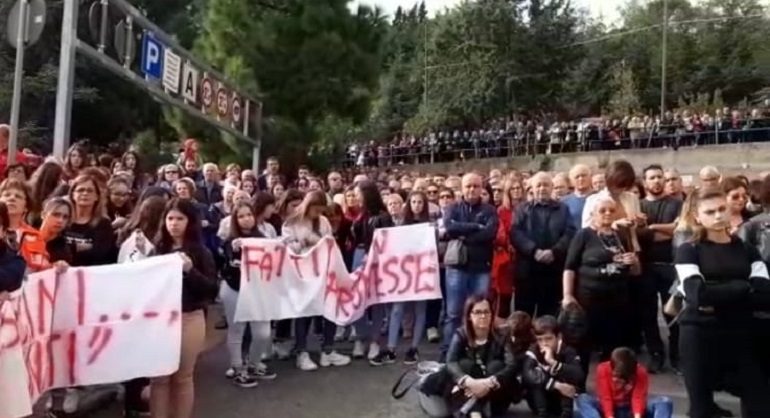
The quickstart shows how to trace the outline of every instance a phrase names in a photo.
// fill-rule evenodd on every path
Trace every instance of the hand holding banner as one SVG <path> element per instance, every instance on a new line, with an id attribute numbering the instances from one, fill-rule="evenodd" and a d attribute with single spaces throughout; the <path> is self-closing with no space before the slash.
<path id="1" fill-rule="evenodd" d="M 134 263 L 84 268 L 72 268 L 58 276 L 53 269 L 31 275 L 19 290 L 10 294 L 10 299 L 0 305 L 0 418 L 10 418 L 29 415 L 33 404 L 48 389 L 120 382 L 138 377 L 151 377 L 171 374 L 178 368 L 181 349 L 181 308 L 182 260 L 175 254 L 152 258 Z"/>
<path id="2" fill-rule="evenodd" d="M 251 239 L 243 241 L 241 288 L 235 317 L 236 321 L 263 321 L 322 315 L 338 325 L 350 324 L 362 316 L 367 307 L 378 304 L 441 298 L 438 259 L 434 229 L 428 223 L 376 230 L 371 248 L 364 266 L 351 273 L 347 271 L 339 248 L 331 237 L 326 238 L 304 254 L 295 254 L 279 239 Z"/>

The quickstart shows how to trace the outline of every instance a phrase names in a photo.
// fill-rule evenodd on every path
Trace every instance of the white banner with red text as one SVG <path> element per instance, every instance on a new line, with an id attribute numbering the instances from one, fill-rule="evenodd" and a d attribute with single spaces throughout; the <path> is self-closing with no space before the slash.
<path id="1" fill-rule="evenodd" d="M 347 270 L 341 253 L 334 239 L 327 237 L 303 254 L 295 254 L 279 239 L 244 239 L 241 264 L 241 286 L 235 317 L 236 321 L 264 321 L 315 316 L 322 316 L 339 325 L 347 325 L 360 318 L 368 307 L 375 304 L 437 299 L 441 298 L 438 255 L 436 247 L 435 228 L 427 223 L 376 230 L 370 250 L 363 265 L 351 273 Z"/>
<path id="2" fill-rule="evenodd" d="M 182 259 L 173 253 L 133 263 L 71 269 L 60 275 L 51 270 L 30 275 L 21 288 L 0 304 L 0 418 L 14 418 L 29 415 L 33 404 L 46 391 L 56 388 L 114 383 L 137 378 L 169 375 L 178 369 L 181 346 L 181 315 Z"/>

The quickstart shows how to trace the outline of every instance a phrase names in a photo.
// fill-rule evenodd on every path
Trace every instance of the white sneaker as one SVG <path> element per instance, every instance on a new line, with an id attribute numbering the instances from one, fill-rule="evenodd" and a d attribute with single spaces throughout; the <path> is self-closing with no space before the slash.
<path id="1" fill-rule="evenodd" d="M 352 357 L 358 359 L 363 358 L 364 356 L 364 346 L 362 342 L 358 340 L 357 339 L 354 343 L 354 349 L 353 347 Z"/>
<path id="2" fill-rule="evenodd" d="M 320 366 L 323 367 L 335 366 L 339 367 L 349 365 L 352 359 L 348 356 L 340 354 L 333 350 L 330 354 L 322 353 L 320 359 Z"/>
<path id="3" fill-rule="evenodd" d="M 369 347 L 367 358 L 370 360 L 374 359 L 380 352 L 380 347 L 378 343 L 374 342 L 372 342 Z"/>
<path id="4" fill-rule="evenodd" d="M 65 389 L 65 395 L 62 404 L 62 411 L 70 414 L 76 412 L 78 408 L 79 400 L 79 393 L 77 389 Z"/>
<path id="5" fill-rule="evenodd" d="M 311 359 L 308 352 L 302 352 L 297 355 L 296 364 L 299 369 L 303 371 L 314 371 L 318 369 L 318 365 Z"/>
<path id="6" fill-rule="evenodd" d="M 288 360 L 291 356 L 291 351 L 288 347 L 288 343 L 274 343 L 272 349 L 274 355 L 277 359 L 282 360 Z"/>
<path id="7" fill-rule="evenodd" d="M 237 373 L 236 369 L 233 367 L 231 367 L 226 370 L 225 375 L 226 378 L 231 379 L 235 377 Z"/>
<path id="8" fill-rule="evenodd" d="M 440 338 L 440 335 L 438 329 L 434 327 L 427 329 L 427 340 L 432 343 L 434 343 L 439 342 Z"/>

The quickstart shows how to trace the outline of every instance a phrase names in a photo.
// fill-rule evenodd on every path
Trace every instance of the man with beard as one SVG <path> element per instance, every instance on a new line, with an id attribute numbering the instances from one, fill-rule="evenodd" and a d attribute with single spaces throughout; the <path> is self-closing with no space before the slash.
<path id="1" fill-rule="evenodd" d="M 637 308 L 641 328 L 651 359 L 648 369 L 651 373 L 658 373 L 664 366 L 664 348 L 658 326 L 658 297 L 662 300 L 661 307 L 668 301 L 670 289 L 676 278 L 676 272 L 673 265 L 672 241 L 675 222 L 681 211 L 682 200 L 665 194 L 664 171 L 660 165 L 650 165 L 644 169 L 643 174 L 646 197 L 641 202 L 641 209 L 647 218 L 647 228 L 640 233 L 640 242 L 643 248 L 641 253 L 642 275 L 637 291 L 632 293 L 639 297 Z M 675 325 L 670 328 L 669 337 L 669 359 L 672 368 L 678 369 L 678 327 Z M 666 317 L 668 323 L 674 318 Z"/>

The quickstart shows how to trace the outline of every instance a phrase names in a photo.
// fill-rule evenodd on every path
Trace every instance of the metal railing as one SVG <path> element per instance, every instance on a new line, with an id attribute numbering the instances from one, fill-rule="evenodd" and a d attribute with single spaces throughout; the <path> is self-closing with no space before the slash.
<path id="1" fill-rule="evenodd" d="M 572 131 L 563 136 L 560 141 L 552 141 L 548 131 L 539 136 L 533 133 L 518 134 L 514 132 L 508 132 L 498 136 L 473 140 L 469 139 L 440 145 L 420 144 L 409 146 L 390 146 L 383 153 L 371 152 L 364 156 L 363 167 L 381 167 L 465 161 L 480 159 L 562 154 L 566 153 L 634 149 L 667 148 L 677 149 L 686 147 L 770 141 L 770 120 L 759 127 L 745 127 L 738 129 L 721 129 L 715 127 L 700 131 L 660 132 L 670 130 L 667 126 L 657 130 L 622 138 L 612 134 L 610 130 L 591 128 L 580 131 Z M 350 155 L 338 162 L 344 167 L 361 166 L 359 157 Z"/>

